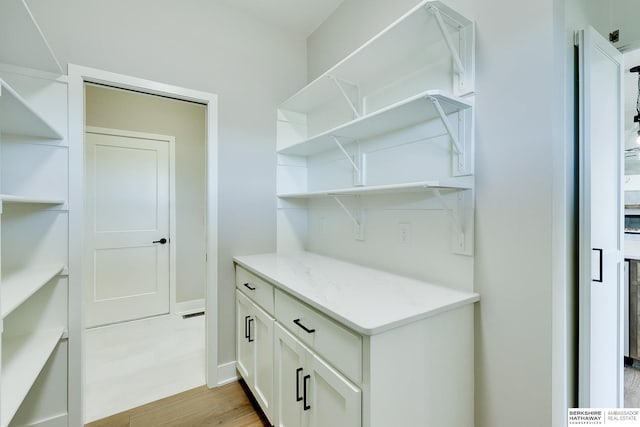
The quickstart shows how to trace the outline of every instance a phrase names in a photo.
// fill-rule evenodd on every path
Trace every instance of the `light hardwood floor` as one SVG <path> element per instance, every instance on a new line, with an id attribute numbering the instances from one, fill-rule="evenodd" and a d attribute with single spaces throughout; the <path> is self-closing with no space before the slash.
<path id="1" fill-rule="evenodd" d="M 624 408 L 640 408 L 640 370 L 632 367 L 624 367 Z"/>
<path id="2" fill-rule="evenodd" d="M 166 398 L 87 424 L 86 427 L 145 427 L 162 426 L 171 427 L 208 426 L 241 427 L 263 427 L 270 426 L 269 422 L 260 410 L 254 407 L 255 403 L 250 400 L 245 390 L 246 384 L 239 382 L 235 382 L 213 389 L 208 389 L 204 386 L 200 387 Z"/>
<path id="3" fill-rule="evenodd" d="M 166 315 L 86 330 L 85 340 L 86 346 L 85 422 L 91 422 L 204 385 L 205 381 L 205 316 L 183 319 L 181 315 Z"/>

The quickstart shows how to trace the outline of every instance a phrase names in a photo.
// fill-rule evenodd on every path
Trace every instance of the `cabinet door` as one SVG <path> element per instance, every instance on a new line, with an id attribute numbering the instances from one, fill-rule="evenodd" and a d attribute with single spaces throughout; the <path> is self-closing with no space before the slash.
<path id="1" fill-rule="evenodd" d="M 274 376 L 273 371 L 273 348 L 274 338 L 273 331 L 274 319 L 261 309 L 251 302 L 252 313 L 248 324 L 249 328 L 248 333 L 249 337 L 247 341 L 251 343 L 254 359 L 254 370 L 252 380 L 252 389 L 255 397 L 270 421 L 272 421 L 273 381 Z"/>
<path id="2" fill-rule="evenodd" d="M 302 426 L 303 380 L 306 351 L 299 341 L 276 323 L 274 332 L 275 338 L 274 366 L 275 370 L 275 419 L 277 427 L 298 427 Z"/>
<path id="3" fill-rule="evenodd" d="M 306 403 L 305 410 L 306 425 L 310 427 L 321 427 L 325 426 L 340 427 L 361 427 L 361 390 L 328 365 L 313 353 L 309 353 L 308 362 L 308 374 L 304 376 L 303 390 Z"/>
<path id="4" fill-rule="evenodd" d="M 241 293 L 236 290 L 236 311 L 237 323 L 236 332 L 237 370 L 251 388 L 253 370 L 253 347 L 249 341 L 248 335 L 249 327 L 254 325 L 249 325 L 249 321 L 251 317 L 251 309 L 249 300 Z"/>

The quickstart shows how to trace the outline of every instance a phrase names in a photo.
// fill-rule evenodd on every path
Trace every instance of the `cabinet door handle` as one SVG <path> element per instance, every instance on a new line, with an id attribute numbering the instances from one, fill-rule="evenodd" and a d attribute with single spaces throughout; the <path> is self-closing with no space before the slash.
<path id="1" fill-rule="evenodd" d="M 310 329 L 305 326 L 302 324 L 300 318 L 293 320 L 293 324 L 294 323 L 301 328 L 306 332 L 310 334 L 315 332 L 316 330 L 314 329 Z"/>
<path id="2" fill-rule="evenodd" d="M 303 370 L 303 368 L 300 368 L 296 369 L 296 402 L 302 401 L 304 399 L 303 398 L 300 394 L 300 374 Z"/>
<path id="3" fill-rule="evenodd" d="M 247 283 L 242 284 L 247 288 L 252 291 L 256 289 L 256 288 L 251 286 L 249 285 L 251 284 Z"/>
<path id="4" fill-rule="evenodd" d="M 251 325 L 254 320 L 255 319 L 251 318 L 248 321 L 248 337 L 247 337 L 249 342 L 253 342 L 255 340 L 251 338 Z"/>
<path id="5" fill-rule="evenodd" d="M 249 333 L 248 325 L 248 321 L 250 317 L 251 316 L 245 316 L 245 338 L 249 338 L 250 334 Z"/>
<path id="6" fill-rule="evenodd" d="M 307 403 L 308 387 L 308 383 L 310 380 L 310 375 L 306 375 L 303 379 L 303 392 L 304 398 L 303 407 L 304 411 L 308 410 L 312 407 Z"/>
<path id="7" fill-rule="evenodd" d="M 599 268 L 599 275 L 597 279 L 591 279 L 595 282 L 599 282 L 602 283 L 603 281 L 603 249 L 597 248 L 592 248 L 592 251 L 598 251 L 599 253 L 599 262 L 598 260 Z"/>

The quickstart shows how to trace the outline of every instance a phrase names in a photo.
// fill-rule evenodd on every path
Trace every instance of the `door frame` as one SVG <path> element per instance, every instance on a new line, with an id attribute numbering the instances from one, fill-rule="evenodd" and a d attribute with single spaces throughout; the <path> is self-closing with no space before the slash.
<path id="1" fill-rule="evenodd" d="M 175 162 L 175 136 L 124 130 L 120 129 L 91 126 L 84 125 L 85 133 L 92 133 L 130 138 L 134 138 L 164 141 L 168 143 L 169 165 L 169 225 L 168 238 L 170 243 L 169 248 L 169 314 L 176 314 L 176 251 L 176 226 L 175 181 L 176 177 Z M 87 277 L 83 286 L 87 286 L 91 278 Z M 85 209 L 85 220 L 89 214 L 89 211 Z M 85 236 L 85 243 L 89 239 L 88 232 Z M 85 257 L 85 262 L 90 263 L 89 257 Z M 88 187 L 85 191 L 91 191 Z M 84 140 L 82 144 L 87 144 Z M 85 169 L 86 167 L 86 157 L 85 160 Z M 83 146 L 83 150 L 87 147 Z"/>
<path id="2" fill-rule="evenodd" d="M 84 173 L 84 124 L 85 112 L 84 83 L 94 83 L 203 104 L 207 106 L 206 137 L 206 243 L 205 307 L 207 311 L 205 337 L 205 365 L 207 386 L 213 388 L 225 381 L 219 377 L 218 358 L 218 323 L 217 319 L 218 295 L 218 128 L 218 97 L 214 94 L 166 84 L 149 80 L 68 63 L 69 177 L 69 324 L 68 330 L 69 342 L 69 423 L 75 425 L 82 425 L 84 417 L 84 401 L 83 396 L 85 364 L 83 307 L 84 293 L 82 284 L 85 258 L 84 247 Z"/>

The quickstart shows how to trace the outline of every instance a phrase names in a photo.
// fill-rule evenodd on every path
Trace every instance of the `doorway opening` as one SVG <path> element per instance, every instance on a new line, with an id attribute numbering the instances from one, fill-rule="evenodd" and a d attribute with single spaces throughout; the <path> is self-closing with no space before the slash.
<path id="1" fill-rule="evenodd" d="M 640 406 L 640 304 L 638 304 L 640 295 L 640 230 L 636 228 L 635 220 L 640 212 L 640 120 L 639 105 L 640 95 L 640 73 L 635 69 L 640 63 L 640 48 L 622 50 L 624 68 L 623 72 L 624 132 L 624 173 L 622 178 L 624 195 L 624 212 L 625 216 L 624 227 L 624 338 L 624 406 L 630 408 L 636 408 Z"/>
<path id="2" fill-rule="evenodd" d="M 113 381 L 114 371 L 120 371 L 120 377 L 152 391 L 145 399 L 134 387 L 121 388 L 122 401 L 134 406 L 179 392 L 206 383 L 210 388 L 218 385 L 217 346 L 217 99 L 215 95 L 69 64 L 69 102 L 70 138 L 74 145 L 70 152 L 70 203 L 78 207 L 70 217 L 70 261 L 79 271 L 70 302 L 82 316 L 68 332 L 78 337 L 80 374 L 73 378 L 82 390 L 77 398 L 85 423 L 129 408 L 104 405 L 105 400 L 90 402 L 96 390 L 104 390 L 106 381 Z M 194 119 L 186 119 L 181 110 L 189 110 Z M 117 365 L 125 359 L 132 362 L 128 365 Z M 205 312 L 213 315 L 193 316 Z"/>

